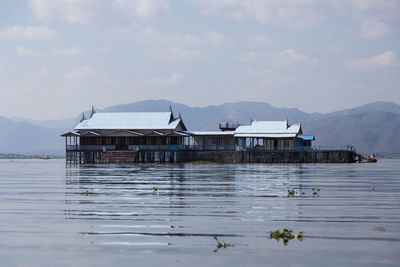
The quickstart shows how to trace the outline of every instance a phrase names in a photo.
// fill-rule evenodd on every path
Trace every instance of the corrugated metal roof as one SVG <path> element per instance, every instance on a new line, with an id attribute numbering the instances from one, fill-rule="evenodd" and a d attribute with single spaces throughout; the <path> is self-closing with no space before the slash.
<path id="1" fill-rule="evenodd" d="M 235 134 L 234 137 L 246 137 L 263 138 L 291 138 L 296 136 L 296 134 L 283 134 L 285 133 L 277 134 L 259 133 L 249 133 L 247 134 L 245 133 L 241 134 Z"/>
<path id="2" fill-rule="evenodd" d="M 183 131 L 173 131 L 165 135 L 173 135 L 171 136 L 175 135 L 186 136 L 190 136 L 190 133 Z"/>
<path id="3" fill-rule="evenodd" d="M 202 135 L 209 136 L 214 136 L 219 135 L 217 136 L 224 135 L 234 135 L 234 131 L 197 131 L 195 132 L 187 132 L 191 135 L 196 136 L 204 136 Z"/>
<path id="4" fill-rule="evenodd" d="M 296 124 L 289 126 L 287 122 L 288 121 L 254 121 L 248 126 L 240 126 L 235 130 L 235 134 L 239 134 L 246 133 L 246 134 L 253 133 L 295 133 L 297 134 L 300 130 L 300 124 Z"/>
<path id="5" fill-rule="evenodd" d="M 80 136 L 80 133 L 76 132 L 68 132 L 61 135 L 63 137 L 76 136 Z"/>
<path id="6" fill-rule="evenodd" d="M 171 112 L 115 112 L 113 113 L 96 113 L 89 119 L 83 121 L 78 124 L 75 128 L 75 130 L 85 130 L 108 129 L 119 129 L 142 130 L 163 130 L 165 129 L 174 130 L 182 120 L 178 118 L 170 122 L 172 114 Z"/>

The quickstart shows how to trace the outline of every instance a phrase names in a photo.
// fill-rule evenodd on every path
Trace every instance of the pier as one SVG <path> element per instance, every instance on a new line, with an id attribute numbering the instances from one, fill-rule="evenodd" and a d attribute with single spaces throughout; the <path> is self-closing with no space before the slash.
<path id="1" fill-rule="evenodd" d="M 135 151 L 98 151 L 68 150 L 66 159 L 68 163 L 78 164 L 93 163 L 169 163 L 196 162 L 234 163 L 352 163 L 358 161 L 359 156 L 355 150 L 351 148 L 318 148 L 297 150 L 277 151 L 267 151 L 251 149 L 245 150 L 203 150 L 191 148 L 187 149 L 184 148 L 176 151 L 143 149 Z"/>

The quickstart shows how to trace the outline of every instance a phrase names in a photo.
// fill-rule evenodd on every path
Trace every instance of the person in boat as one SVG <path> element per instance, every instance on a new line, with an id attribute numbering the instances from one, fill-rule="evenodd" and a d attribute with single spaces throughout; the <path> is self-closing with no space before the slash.
<path id="1" fill-rule="evenodd" d="M 373 162 L 377 160 L 376 159 L 374 153 L 370 153 L 372 154 L 368 157 L 368 160 Z"/>

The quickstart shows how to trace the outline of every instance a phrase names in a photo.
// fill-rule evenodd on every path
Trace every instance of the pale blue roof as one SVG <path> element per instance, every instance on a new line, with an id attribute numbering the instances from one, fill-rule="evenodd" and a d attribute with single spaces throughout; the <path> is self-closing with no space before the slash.
<path id="1" fill-rule="evenodd" d="M 271 137 L 275 138 L 284 137 L 295 137 L 300 131 L 301 127 L 299 123 L 294 124 L 290 126 L 287 121 L 254 121 L 248 126 L 239 126 L 235 131 L 235 137 Z"/>
<path id="2" fill-rule="evenodd" d="M 182 120 L 179 118 L 174 119 L 171 112 L 114 112 L 112 113 L 94 113 L 92 117 L 81 122 L 75 127 L 75 130 L 113 130 L 111 129 L 152 130 L 154 129 L 159 130 L 175 130 L 179 124 Z"/>
<path id="3" fill-rule="evenodd" d="M 313 135 L 298 135 L 298 138 L 308 141 L 312 141 L 315 140 L 315 136 Z"/>
<path id="4" fill-rule="evenodd" d="M 291 138 L 296 137 L 296 134 L 294 133 L 288 133 L 290 134 L 282 133 L 277 133 L 273 134 L 269 133 L 243 133 L 241 134 L 235 134 L 234 137 L 245 137 L 262 138 Z"/>

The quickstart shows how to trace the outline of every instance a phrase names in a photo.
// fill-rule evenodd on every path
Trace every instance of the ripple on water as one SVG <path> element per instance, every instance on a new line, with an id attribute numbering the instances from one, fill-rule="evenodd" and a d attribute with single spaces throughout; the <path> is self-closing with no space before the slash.
<path id="1" fill-rule="evenodd" d="M 63 160 L 0 160 L 0 230 L 2 237 L 0 254 L 6 265 L 25 265 L 30 262 L 16 255 L 22 252 L 34 258 L 45 252 L 55 256 L 46 257 L 44 262 L 50 265 L 56 262 L 77 263 L 84 258 L 89 259 L 90 265 L 108 265 L 116 261 L 123 265 L 130 263 L 133 256 L 139 265 L 162 262 L 166 265 L 174 265 L 178 262 L 208 266 L 217 261 L 240 267 L 247 264 L 262 265 L 274 258 L 273 265 L 285 265 L 292 264 L 318 266 L 322 259 L 335 265 L 378 265 L 387 262 L 400 265 L 400 160 L 381 160 L 376 164 L 159 164 L 149 164 L 144 171 L 140 165 L 98 165 L 66 166 Z M 285 228 L 306 232 L 303 241 L 291 240 L 287 246 L 269 238 L 269 231 Z M 232 245 L 225 248 L 215 241 L 213 237 Z M 288 190 L 294 190 L 294 196 L 288 195 Z M 321 189 L 316 195 L 312 189 Z"/>

